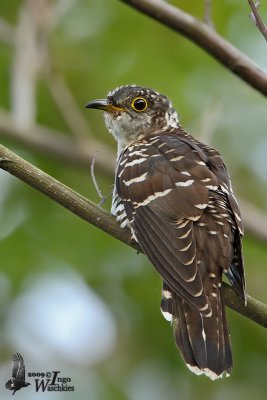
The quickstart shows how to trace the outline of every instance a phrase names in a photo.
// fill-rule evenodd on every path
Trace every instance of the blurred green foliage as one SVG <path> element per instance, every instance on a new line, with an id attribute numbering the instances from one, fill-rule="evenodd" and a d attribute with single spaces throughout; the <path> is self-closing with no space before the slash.
<path id="1" fill-rule="evenodd" d="M 231 377 L 214 383 L 202 377 L 196 377 L 186 369 L 173 343 L 171 327 L 163 319 L 159 311 L 161 284 L 159 277 L 144 257 L 79 219 L 24 184 L 1 172 L 0 216 L 0 246 L 1 262 L 0 285 L 2 289 L 0 308 L 0 357 L 3 382 L 8 375 L 10 354 L 20 350 L 28 361 L 28 368 L 45 370 L 50 367 L 66 370 L 76 383 L 76 394 L 56 394 L 58 398 L 117 400 L 123 399 L 138 400 L 243 399 L 262 400 L 266 398 L 267 339 L 264 329 L 228 309 L 234 357 L 234 369 Z M 90 124 L 91 130 L 96 138 L 110 145 L 111 151 L 115 151 L 115 144 L 105 129 L 101 113 L 82 110 L 83 106 L 88 100 L 105 96 L 108 90 L 124 84 L 135 83 L 154 88 L 169 96 L 180 114 L 183 126 L 200 138 L 206 139 L 222 153 L 231 173 L 236 193 L 266 210 L 267 206 L 266 128 L 267 124 L 266 106 L 263 97 L 234 76 L 196 46 L 167 28 L 115 0 L 76 0 L 48 39 L 55 68 L 63 74 L 79 106 Z M 89 366 L 84 359 L 77 365 L 61 356 L 50 361 L 39 359 L 33 362 L 21 343 L 16 343 L 6 327 L 15 300 L 44 273 L 51 273 L 52 278 L 55 269 L 64 275 L 70 267 L 104 302 L 114 318 L 117 329 L 117 340 L 113 351 L 104 360 Z M 266 69 L 266 44 L 248 16 L 249 10 L 246 2 L 226 0 L 212 4 L 215 29 Z M 65 183 L 94 201 L 98 201 L 89 171 L 85 171 L 25 149 L 6 140 L 2 141 L 13 150 Z M 248 293 L 266 303 L 267 261 L 266 245 L 247 235 L 243 241 Z M 38 122 L 69 133 L 68 126 L 53 99 L 41 74 L 38 81 L 37 100 Z M 10 110 L 10 71 L 12 60 L 12 47 L 0 42 L 0 74 L 1 86 L 0 107 Z M 1 17 L 16 26 L 22 1 L 1 0 Z M 200 18 L 204 16 L 204 1 L 192 2 L 175 0 L 173 4 Z M 104 193 L 110 192 L 112 178 L 99 174 L 96 161 L 97 180 Z M 10 393 L 3 389 L 0 398 L 9 398 Z M 25 388 L 19 395 L 31 398 Z M 108 209 L 111 205 L 109 201 L 103 206 Z M 266 5 L 262 5 L 262 13 L 266 12 Z M 40 339 L 39 347 L 45 346 Z"/>

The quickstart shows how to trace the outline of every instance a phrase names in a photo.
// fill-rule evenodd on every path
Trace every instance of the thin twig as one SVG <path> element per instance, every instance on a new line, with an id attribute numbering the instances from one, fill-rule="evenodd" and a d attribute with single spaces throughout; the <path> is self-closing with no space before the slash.
<path id="1" fill-rule="evenodd" d="M 35 189 L 44 194 L 76 215 L 126 244 L 141 252 L 142 251 L 139 246 L 131 241 L 131 235 L 129 231 L 121 229 L 112 215 L 97 206 L 89 200 L 34 166 L 0 144 L 0 168 L 8 172 Z M 267 328 L 267 306 L 249 296 L 247 306 L 245 306 L 243 301 L 238 297 L 233 289 L 228 285 L 224 283 L 222 288 L 226 305 L 262 326 Z"/>
<path id="2" fill-rule="evenodd" d="M 205 0 L 205 8 L 204 17 L 204 21 L 209 27 L 213 28 L 214 26 L 212 20 L 212 15 L 211 6 L 212 0 Z"/>
<path id="3" fill-rule="evenodd" d="M 112 194 L 113 191 L 110 192 L 107 196 L 103 196 L 96 179 L 94 169 L 96 158 L 96 156 L 94 156 L 92 157 L 91 166 L 91 176 L 96 190 L 98 195 L 100 198 L 101 199 L 98 205 L 100 208 L 105 202 Z"/>
<path id="4" fill-rule="evenodd" d="M 240 78 L 265 96 L 267 96 L 267 74 L 262 70 L 251 60 L 240 51 L 224 39 L 204 23 L 178 8 L 160 0 L 118 0 L 140 11 L 172 29 L 180 33 L 203 49 L 228 69 Z M 178 46 L 176 51 L 180 52 Z"/>
<path id="5" fill-rule="evenodd" d="M 94 169 L 96 157 L 95 154 L 92 158 L 91 163 L 91 167 L 90 172 L 91 170 L 91 176 L 96 190 L 98 195 L 102 201 L 103 197 L 103 196 L 101 191 L 99 187 L 95 176 Z"/>
<path id="6" fill-rule="evenodd" d="M 254 20 L 256 25 L 266 41 L 267 41 L 267 28 L 263 21 L 262 20 L 258 12 L 258 9 L 260 5 L 260 3 L 258 0 L 255 4 L 253 0 L 248 0 L 248 2 L 251 8 L 252 12 L 249 17 L 253 17 L 253 21 Z"/>

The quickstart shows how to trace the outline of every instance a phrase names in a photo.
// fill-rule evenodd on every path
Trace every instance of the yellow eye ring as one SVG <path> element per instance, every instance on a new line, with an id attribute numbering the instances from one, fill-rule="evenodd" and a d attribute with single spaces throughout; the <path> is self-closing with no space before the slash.
<path id="1" fill-rule="evenodd" d="M 146 99 L 142 97 L 137 97 L 132 101 L 131 106 L 136 112 L 143 112 L 147 109 L 148 105 L 148 103 Z"/>

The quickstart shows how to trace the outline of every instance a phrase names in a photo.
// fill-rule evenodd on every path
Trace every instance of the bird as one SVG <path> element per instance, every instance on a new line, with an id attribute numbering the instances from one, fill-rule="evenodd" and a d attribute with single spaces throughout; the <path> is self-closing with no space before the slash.
<path id="1" fill-rule="evenodd" d="M 21 389 L 30 385 L 30 383 L 26 382 L 25 379 L 25 366 L 23 358 L 20 353 L 16 353 L 12 355 L 12 375 L 11 379 L 8 380 L 5 385 L 6 389 L 13 390 L 13 394 L 14 396 L 15 392 Z"/>
<path id="2" fill-rule="evenodd" d="M 224 302 L 221 289 L 223 273 L 242 300 L 246 303 L 244 268 L 242 249 L 243 226 L 238 204 L 233 192 L 230 177 L 220 153 L 192 136 L 181 126 L 177 112 L 168 98 L 154 90 L 136 85 L 126 85 L 117 88 L 109 92 L 106 98 L 89 101 L 85 108 L 103 110 L 106 127 L 116 140 L 118 145 L 118 151 L 111 211 L 122 228 L 130 228 L 132 239 L 138 243 L 144 253 L 161 276 L 163 281 L 161 307 L 162 314 L 172 324 L 175 342 L 188 368 L 197 375 L 204 375 L 213 380 L 230 375 L 233 363 L 231 346 Z"/>

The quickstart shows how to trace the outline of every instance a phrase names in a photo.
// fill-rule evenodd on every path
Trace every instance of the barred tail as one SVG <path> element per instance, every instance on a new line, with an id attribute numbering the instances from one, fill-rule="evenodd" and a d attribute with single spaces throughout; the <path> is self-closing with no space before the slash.
<path id="1" fill-rule="evenodd" d="M 219 288 L 216 296 L 210 298 L 212 313 L 211 317 L 205 317 L 196 309 L 186 303 L 182 300 L 164 284 L 161 306 L 162 312 L 166 319 L 173 322 L 175 341 L 180 351 L 188 368 L 197 375 L 203 374 L 214 380 L 230 374 L 232 367 L 232 354 L 225 312 L 225 309 Z"/>

